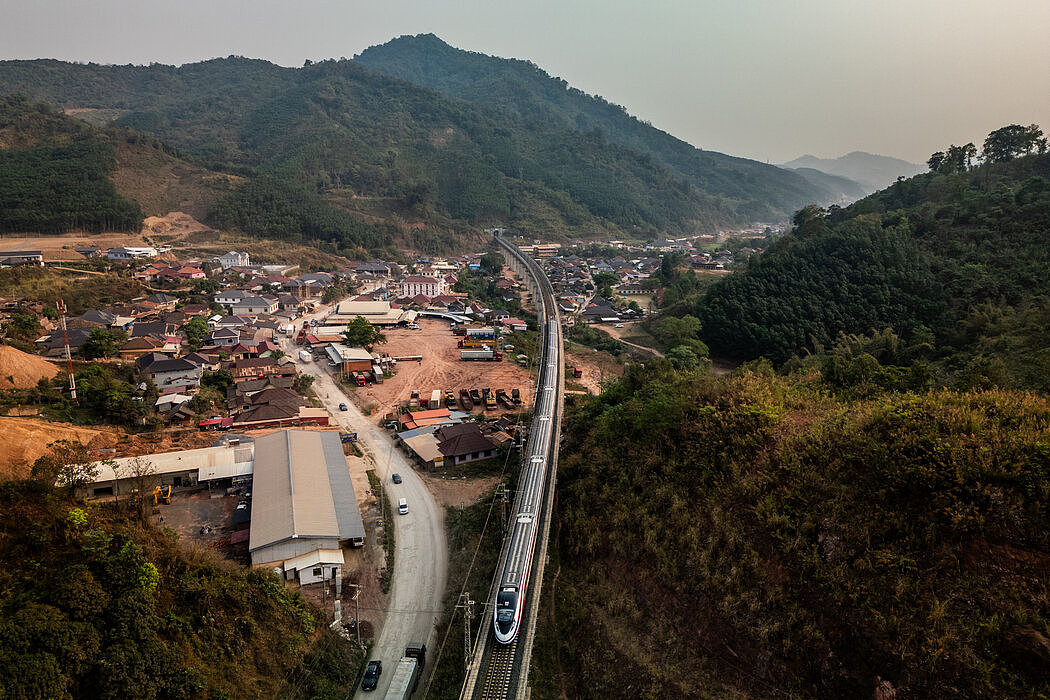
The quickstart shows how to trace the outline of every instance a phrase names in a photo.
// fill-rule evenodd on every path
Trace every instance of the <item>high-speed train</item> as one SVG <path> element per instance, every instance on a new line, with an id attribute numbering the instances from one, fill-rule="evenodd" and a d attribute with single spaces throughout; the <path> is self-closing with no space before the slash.
<path id="1" fill-rule="evenodd" d="M 540 510 L 552 442 L 555 434 L 556 399 L 561 367 L 560 327 L 550 285 L 538 265 L 515 250 L 514 254 L 529 266 L 540 287 L 543 307 L 541 311 L 542 364 L 539 373 L 532 431 L 526 449 L 526 455 L 515 501 L 514 518 L 505 560 L 500 563 L 500 577 L 494 604 L 494 634 L 497 641 L 507 645 L 515 639 L 521 627 L 524 615 L 526 594 L 539 525 Z"/>

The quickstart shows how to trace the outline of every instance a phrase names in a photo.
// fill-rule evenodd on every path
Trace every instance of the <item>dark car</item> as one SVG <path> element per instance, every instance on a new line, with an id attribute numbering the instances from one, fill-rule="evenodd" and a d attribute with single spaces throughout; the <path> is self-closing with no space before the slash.
<path id="1" fill-rule="evenodd" d="M 402 482 L 402 478 L 399 473 L 394 473 L 392 476 L 392 482 L 395 484 L 401 484 Z"/>
<path id="2" fill-rule="evenodd" d="M 339 406 L 339 410 L 342 411 L 348 411 L 348 407 L 346 403 L 340 403 Z"/>
<path id="3" fill-rule="evenodd" d="M 373 660 L 368 663 L 361 684 L 362 690 L 374 690 L 377 686 L 378 680 L 382 672 L 382 663 L 378 660 Z"/>

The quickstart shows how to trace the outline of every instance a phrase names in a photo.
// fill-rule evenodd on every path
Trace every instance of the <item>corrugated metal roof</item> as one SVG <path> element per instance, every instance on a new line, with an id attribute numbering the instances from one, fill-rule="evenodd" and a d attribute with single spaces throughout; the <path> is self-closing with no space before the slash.
<path id="1" fill-rule="evenodd" d="M 135 458 L 147 461 L 152 465 L 154 474 L 159 475 L 230 464 L 239 461 L 251 461 L 250 446 L 247 459 L 243 458 L 245 451 L 231 446 L 221 446 L 146 455 L 129 458 L 122 458 L 114 460 L 121 478 L 128 478 L 130 474 L 129 465 Z M 94 483 L 113 481 L 117 477 L 111 464 L 100 462 L 98 475 L 94 478 Z"/>
<path id="2" fill-rule="evenodd" d="M 253 472 L 253 461 L 248 461 L 229 464 L 212 466 L 208 467 L 201 467 L 198 474 L 198 481 L 202 482 L 211 480 L 251 475 Z"/>
<path id="3" fill-rule="evenodd" d="M 252 508 L 252 528 L 249 549 L 253 551 L 272 544 L 298 538 L 345 539 L 352 537 L 364 537 L 364 531 L 338 434 L 288 430 L 256 438 Z M 339 515 L 340 508 L 347 511 Z"/>
<path id="4" fill-rule="evenodd" d="M 364 526 L 353 485 L 349 473 L 339 433 L 327 432 L 320 434 L 331 486 L 331 490 L 341 539 L 363 538 L 365 534 Z"/>

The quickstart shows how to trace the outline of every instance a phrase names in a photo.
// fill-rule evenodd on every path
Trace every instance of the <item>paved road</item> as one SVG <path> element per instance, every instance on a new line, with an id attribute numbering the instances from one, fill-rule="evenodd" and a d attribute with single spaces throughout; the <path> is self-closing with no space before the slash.
<path id="1" fill-rule="evenodd" d="M 386 619 L 370 658 L 383 661 L 383 673 L 375 693 L 362 694 L 359 690 L 355 697 L 383 697 L 406 644 L 424 641 L 435 654 L 435 624 L 439 617 L 447 576 L 447 544 L 442 511 L 402 452 L 394 448 L 390 435 L 358 411 L 338 386 L 324 357 L 318 362 L 298 362 L 298 349 L 291 337 L 282 341 L 286 352 L 297 359 L 300 371 L 315 376 L 314 391 L 332 413 L 335 422 L 347 431 L 357 433 L 360 446 L 373 457 L 377 471 L 396 511 L 397 499 L 403 497 L 408 500 L 409 514 L 393 516 L 396 536 L 395 563 Z M 390 479 L 392 473 L 400 473 L 403 483 L 395 486 Z M 339 402 L 348 403 L 349 411 L 338 410 Z M 306 318 L 324 315 L 324 310 Z"/>

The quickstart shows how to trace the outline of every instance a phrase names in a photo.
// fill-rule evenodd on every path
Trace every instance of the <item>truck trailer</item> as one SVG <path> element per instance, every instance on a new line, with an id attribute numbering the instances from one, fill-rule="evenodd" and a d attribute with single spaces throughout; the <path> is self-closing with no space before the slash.
<path id="1" fill-rule="evenodd" d="M 405 650 L 395 669 L 385 697 L 388 700 L 406 700 L 411 697 L 417 688 L 425 666 L 426 647 L 422 644 L 410 644 Z"/>
<path id="2" fill-rule="evenodd" d="M 312 360 L 312 356 L 310 352 L 306 350 L 299 350 L 299 357 L 300 361 L 305 362 L 309 362 Z"/>
<path id="3" fill-rule="evenodd" d="M 487 361 L 502 361 L 502 353 L 486 346 L 479 349 L 465 349 L 460 351 L 460 359 L 464 361 L 472 361 L 476 360 Z"/>
<path id="4" fill-rule="evenodd" d="M 434 389 L 431 394 L 428 406 L 430 410 L 441 408 L 443 392 L 439 389 Z"/>

